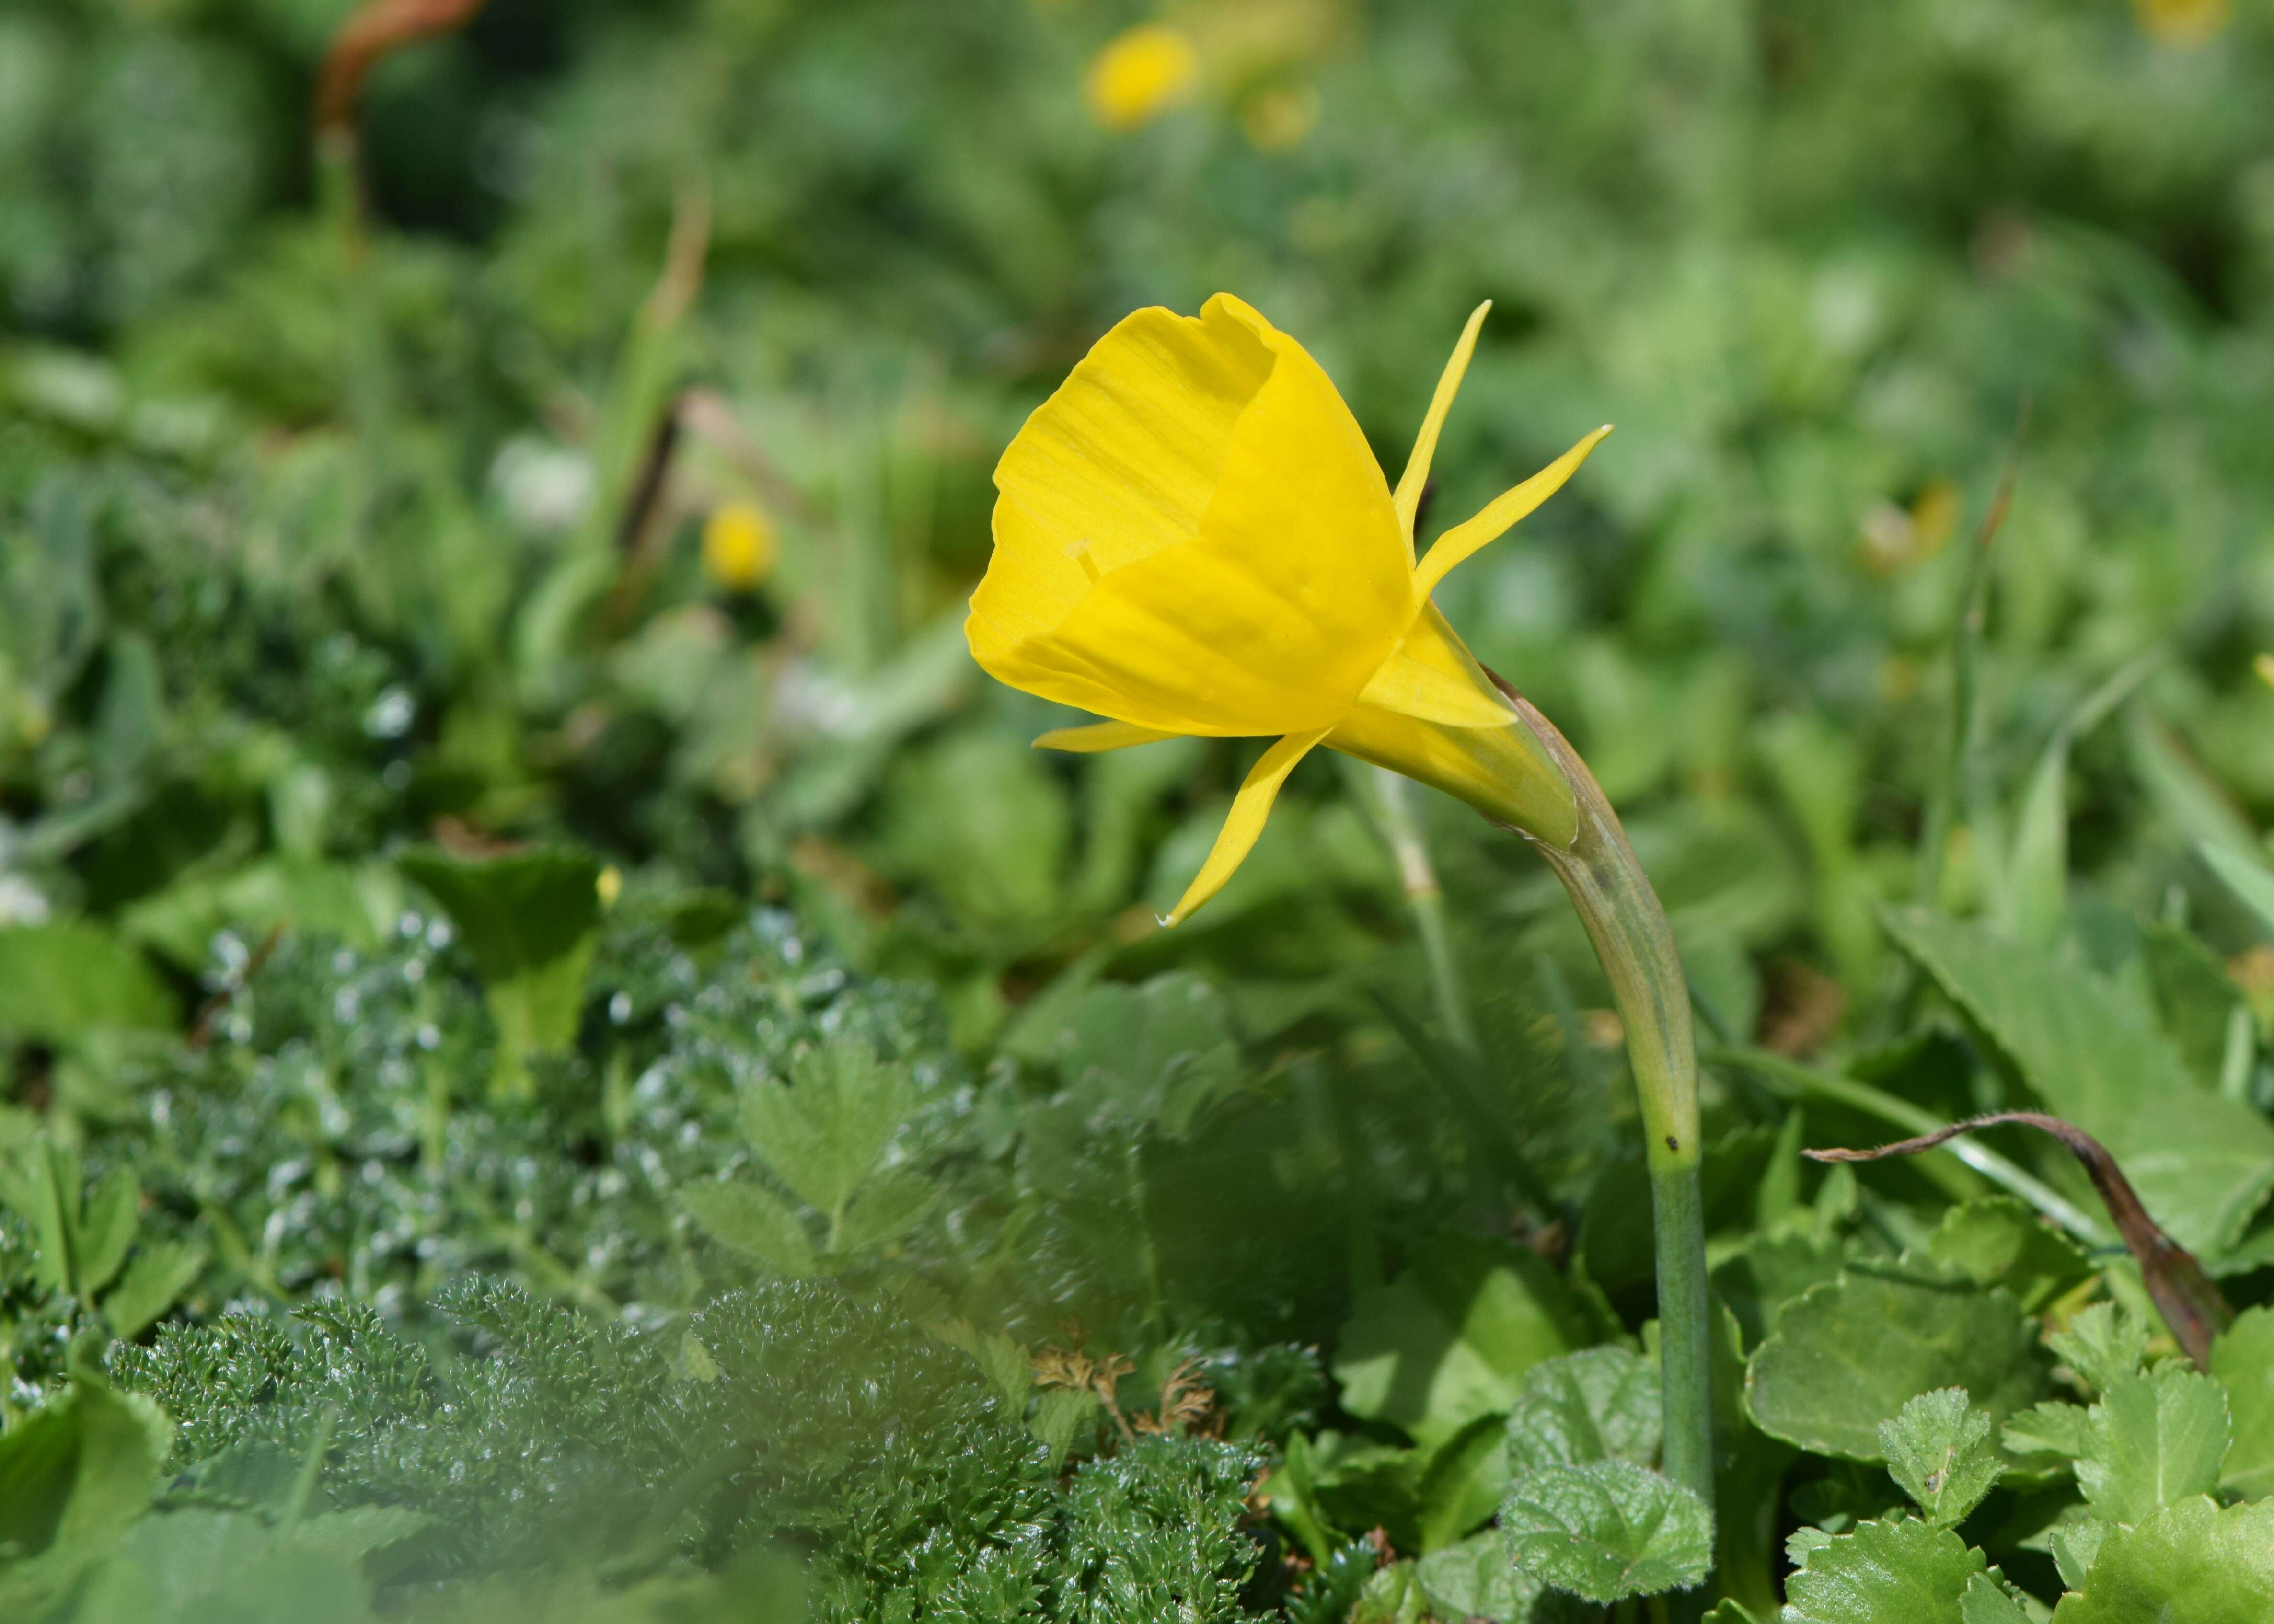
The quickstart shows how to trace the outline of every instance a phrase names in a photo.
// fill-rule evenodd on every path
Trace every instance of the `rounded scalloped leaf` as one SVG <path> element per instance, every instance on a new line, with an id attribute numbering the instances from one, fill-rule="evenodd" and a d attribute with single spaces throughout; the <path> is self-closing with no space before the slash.
<path id="1" fill-rule="evenodd" d="M 1998 1422 L 2037 1401 L 2047 1380 L 2034 1325 L 2006 1291 L 1849 1272 L 1787 1305 L 1773 1333 L 1752 1355 L 1746 1372 L 1746 1405 L 1761 1430 L 1814 1452 L 1873 1462 L 1885 1459 L 1879 1430 L 1916 1396 L 1939 1388 L 1964 1387 L 1974 1405 Z"/>
<path id="2" fill-rule="evenodd" d="M 2274 1500 L 2221 1508 L 2205 1496 L 2163 1507 L 2134 1528 L 2115 1530 L 2103 1544 L 2081 1590 L 2064 1597 L 2054 1614 L 2054 1624 L 2165 1624 L 2165 1620 L 2184 1620 L 2186 1624 L 2263 1624 L 2274 1615 Z"/>

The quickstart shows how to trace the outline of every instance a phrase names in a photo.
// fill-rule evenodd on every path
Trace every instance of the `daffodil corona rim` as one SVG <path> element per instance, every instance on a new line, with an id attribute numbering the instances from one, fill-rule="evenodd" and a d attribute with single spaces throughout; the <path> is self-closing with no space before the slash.
<path id="1" fill-rule="evenodd" d="M 1564 847 L 1577 836 L 1578 815 L 1571 785 L 1429 600 L 1446 575 L 1555 494 L 1610 430 L 1607 425 L 1415 556 L 1414 523 L 1435 446 L 1489 304 L 1477 307 L 1442 373 L 1406 469 L 1393 491 L 1332 381 L 1302 346 L 1233 295 L 1218 293 L 1192 319 L 1156 306 L 1133 312 L 1103 337 L 1015 437 L 996 469 L 995 553 L 972 601 L 966 637 L 981 667 L 1013 687 L 1111 718 L 1092 727 L 1054 730 L 1035 741 L 1040 747 L 1094 752 L 1178 735 L 1277 737 L 1244 782 L 1213 851 L 1166 922 L 1179 922 L 1221 887 L 1255 843 L 1280 785 L 1305 755 L 1321 743 L 1438 786 L 1532 837 Z"/>

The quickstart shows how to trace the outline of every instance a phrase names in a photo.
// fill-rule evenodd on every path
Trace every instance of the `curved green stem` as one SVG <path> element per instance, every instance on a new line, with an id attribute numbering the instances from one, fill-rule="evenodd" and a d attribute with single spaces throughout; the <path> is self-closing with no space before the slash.
<path id="1" fill-rule="evenodd" d="M 1527 835 L 1565 886 L 1608 980 L 1623 1028 L 1641 1115 L 1653 1190 L 1661 1347 L 1665 1473 L 1714 1504 L 1707 1274 L 1700 1188 L 1695 1048 L 1687 983 L 1666 914 L 1607 799 L 1582 759 L 1536 707 L 1503 685 L 1512 703 L 1570 785 L 1579 810 L 1577 834 L 1568 848 Z"/>

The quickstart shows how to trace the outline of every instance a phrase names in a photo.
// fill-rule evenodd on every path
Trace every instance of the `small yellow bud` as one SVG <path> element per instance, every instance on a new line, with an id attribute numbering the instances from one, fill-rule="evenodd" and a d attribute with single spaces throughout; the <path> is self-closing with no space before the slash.
<path id="1" fill-rule="evenodd" d="M 621 870 L 612 864 L 603 867 L 597 877 L 595 889 L 603 911 L 612 909 L 621 897 L 623 883 Z"/>
<path id="2" fill-rule="evenodd" d="M 2262 681 L 2270 688 L 2274 688 L 2274 652 L 2261 652 L 2255 656 L 2253 663 L 2254 670 Z"/>
<path id="3" fill-rule="evenodd" d="M 761 509 L 748 501 L 731 501 L 714 509 L 706 520 L 702 535 L 702 556 L 704 573 L 713 584 L 730 592 L 749 592 L 764 582 L 771 573 L 778 555 L 778 539 L 771 522 Z"/>
<path id="4" fill-rule="evenodd" d="M 1118 132 L 1136 129 L 1187 100 L 1196 87 L 1199 76 L 1199 56 L 1192 41 L 1183 34 L 1160 24 L 1147 24 L 1126 31 L 1103 48 L 1093 60 L 1084 79 L 1084 97 L 1093 117 L 1103 128 Z"/>
<path id="5" fill-rule="evenodd" d="M 2157 44 L 2173 49 L 2188 49 L 2206 43 L 2224 30 L 2230 18 L 2231 0 L 2134 0 L 2134 10 L 2138 26 Z"/>

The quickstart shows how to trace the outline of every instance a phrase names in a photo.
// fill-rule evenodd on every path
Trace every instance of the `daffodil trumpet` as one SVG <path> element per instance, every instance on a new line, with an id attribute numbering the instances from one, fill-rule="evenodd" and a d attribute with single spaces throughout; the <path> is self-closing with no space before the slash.
<path id="1" fill-rule="evenodd" d="M 1472 312 L 1440 379 L 1405 470 L 1393 490 L 1335 386 L 1303 347 L 1238 298 L 1218 293 L 1192 319 L 1157 307 L 1133 312 L 1107 334 L 1026 423 L 998 464 L 993 558 L 971 601 L 966 636 L 979 665 L 1006 684 L 1107 719 L 1043 734 L 1037 747 L 1082 752 L 1116 749 L 1175 736 L 1269 737 L 1199 872 L 1163 923 L 1179 924 L 1221 889 L 1257 841 L 1279 788 L 1306 754 L 1322 745 L 1445 791 L 1534 843 L 1564 883 L 1602 960 L 1627 1032 L 1657 1199 L 1668 1471 L 1711 1502 L 1710 1422 L 1693 1054 L 1684 982 L 1663 913 L 1594 778 L 1550 723 L 1480 665 L 1430 599 L 1445 576 L 1554 495 L 1611 430 L 1604 426 L 1418 552 L 1414 527 L 1434 451 L 1489 304 Z"/>

